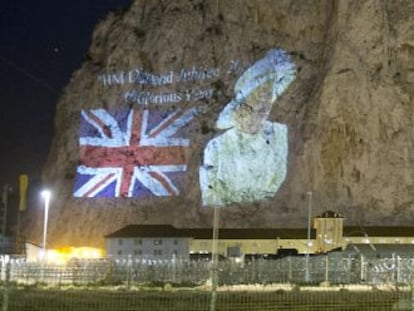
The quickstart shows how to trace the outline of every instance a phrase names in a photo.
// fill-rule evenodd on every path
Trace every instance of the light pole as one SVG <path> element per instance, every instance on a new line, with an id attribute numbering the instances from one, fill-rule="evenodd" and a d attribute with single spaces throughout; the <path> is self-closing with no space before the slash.
<path id="1" fill-rule="evenodd" d="M 43 260 L 46 259 L 46 251 L 47 243 L 46 245 L 47 239 L 47 233 L 48 215 L 49 207 L 51 195 L 51 192 L 48 190 L 43 190 L 41 194 L 41 195 L 44 200 L 44 214 L 43 233 L 43 241 L 42 245 L 43 251 Z"/>
<path id="2" fill-rule="evenodd" d="M 3 218 L 2 229 L 1 254 L 5 255 L 6 244 L 7 224 L 7 219 L 8 203 L 9 195 L 11 191 L 11 187 L 9 184 L 5 184 L 3 188 L 2 198 L 3 208 Z"/>
<path id="3" fill-rule="evenodd" d="M 309 198 L 308 205 L 308 218 L 307 237 L 307 245 L 306 262 L 305 281 L 308 282 L 310 281 L 309 260 L 311 243 L 311 224 L 312 204 L 312 193 L 310 190 L 307 194 Z"/>
<path id="4" fill-rule="evenodd" d="M 212 283 L 211 298 L 210 307 L 210 311 L 216 311 L 216 292 L 218 284 L 218 256 L 219 250 L 218 252 L 219 229 L 219 212 L 220 206 L 213 206 L 213 219 L 212 254 L 211 270 L 210 274 Z"/>

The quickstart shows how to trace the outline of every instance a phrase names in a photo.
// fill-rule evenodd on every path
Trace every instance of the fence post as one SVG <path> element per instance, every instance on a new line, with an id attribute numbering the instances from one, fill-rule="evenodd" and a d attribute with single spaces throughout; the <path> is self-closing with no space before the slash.
<path id="1" fill-rule="evenodd" d="M 396 280 L 396 275 L 395 277 L 396 271 L 396 260 L 395 253 L 392 253 L 392 266 L 391 264 L 392 269 L 391 282 L 393 284 L 395 284 Z"/>
<path id="2" fill-rule="evenodd" d="M 127 287 L 128 291 L 130 289 L 131 281 L 131 270 L 132 260 L 131 255 L 128 255 L 127 264 Z"/>
<path id="3" fill-rule="evenodd" d="M 176 261 L 177 259 L 175 254 L 173 254 L 172 259 L 172 282 L 175 283 L 176 283 Z"/>
<path id="4" fill-rule="evenodd" d="M 411 292 L 411 311 L 414 311 L 414 268 L 411 272 L 411 290 L 410 288 Z"/>
<path id="5" fill-rule="evenodd" d="M 360 258 L 360 281 L 363 282 L 364 280 L 364 257 L 361 253 Z"/>
<path id="6" fill-rule="evenodd" d="M 397 272 L 396 280 L 397 286 L 400 282 L 400 259 L 401 259 L 399 255 L 397 255 L 396 258 L 396 271 L 397 269 L 396 274 Z"/>
<path id="7" fill-rule="evenodd" d="M 401 264 L 402 258 L 399 256 L 398 255 L 397 268 L 398 269 L 397 272 L 398 272 L 397 277 L 397 282 L 400 283 L 401 283 Z M 404 273 L 402 278 L 404 279 Z"/>
<path id="8" fill-rule="evenodd" d="M 292 280 L 292 259 L 290 255 L 288 257 L 288 282 L 290 283 Z"/>

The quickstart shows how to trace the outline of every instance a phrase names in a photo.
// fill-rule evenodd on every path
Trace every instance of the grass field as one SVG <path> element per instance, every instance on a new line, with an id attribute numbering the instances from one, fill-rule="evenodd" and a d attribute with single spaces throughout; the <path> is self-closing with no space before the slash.
<path id="1" fill-rule="evenodd" d="M 58 311 L 62 310 L 91 311 L 130 311 L 134 310 L 151 311 L 165 310 L 172 311 L 208 311 L 210 307 L 210 293 L 206 291 L 190 289 L 186 290 L 179 289 L 171 290 L 130 290 L 120 289 L 114 290 L 92 289 L 49 289 L 29 288 L 23 289 L 11 288 L 7 290 L 8 310 L 13 311 Z M 341 290 L 337 291 L 321 291 L 299 290 L 287 291 L 280 290 L 276 291 L 218 291 L 216 311 L 242 311 L 246 310 L 259 311 L 291 310 L 298 311 L 313 310 L 358 311 L 371 310 L 375 311 L 390 310 L 402 300 L 408 300 L 410 296 L 410 291 L 384 291 L 380 290 L 358 291 Z M 4 303 L 4 294 L 0 302 Z"/>

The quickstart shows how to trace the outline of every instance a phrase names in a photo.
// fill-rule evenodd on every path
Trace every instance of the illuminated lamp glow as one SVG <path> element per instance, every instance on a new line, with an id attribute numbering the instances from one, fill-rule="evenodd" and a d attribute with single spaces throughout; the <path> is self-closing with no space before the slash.
<path id="1" fill-rule="evenodd" d="M 52 263 L 58 265 L 64 265 L 66 262 L 67 261 L 65 257 L 57 251 L 52 249 L 47 251 L 47 261 L 48 263 Z"/>
<path id="2" fill-rule="evenodd" d="M 43 190 L 41 193 L 42 198 L 44 198 L 46 200 L 50 200 L 51 194 L 52 193 L 48 190 Z"/>
<path id="3" fill-rule="evenodd" d="M 47 251 L 47 262 L 61 265 L 66 264 L 69 260 L 74 259 L 98 259 L 103 257 L 104 253 L 103 249 L 88 247 L 65 247 L 58 249 L 52 249 Z"/>
<path id="4" fill-rule="evenodd" d="M 94 259 L 102 258 L 103 256 L 104 251 L 102 249 L 89 247 L 73 247 L 70 254 L 72 258 Z"/>

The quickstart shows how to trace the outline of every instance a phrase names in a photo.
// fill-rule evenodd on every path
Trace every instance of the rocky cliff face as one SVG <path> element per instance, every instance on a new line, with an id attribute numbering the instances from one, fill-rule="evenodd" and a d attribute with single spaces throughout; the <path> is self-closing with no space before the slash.
<path id="1" fill-rule="evenodd" d="M 180 227 L 205 227 L 211 225 L 211 209 L 202 207 L 199 177 L 199 169 L 204 159 L 203 151 L 210 140 L 224 133 L 214 125 L 220 112 L 234 96 L 235 84 L 241 74 L 271 49 L 278 47 L 288 52 L 296 70 L 296 78 L 274 103 L 267 119 L 286 125 L 288 146 L 286 177 L 275 195 L 257 202 L 235 202 L 221 211 L 221 227 L 302 227 L 306 225 L 308 205 L 312 204 L 314 216 L 329 208 L 345 215 L 345 224 L 378 225 L 408 225 L 414 220 L 414 87 L 414 3 L 410 1 L 274 1 L 270 0 L 250 1 L 215 0 L 145 1 L 135 0 L 127 11 L 110 15 L 96 27 L 87 57 L 81 68 L 75 72 L 58 104 L 55 122 L 55 136 L 44 178 L 55 193 L 50 212 L 50 239 L 52 245 L 103 245 L 103 236 L 128 224 L 172 224 Z M 179 194 L 163 196 L 153 195 L 110 198 L 74 197 L 74 184 L 78 183 L 80 159 L 80 124 L 86 120 L 80 113 L 101 109 L 108 111 L 127 111 L 132 108 L 141 113 L 145 107 L 151 112 L 165 111 L 166 115 L 179 109 L 186 111 L 196 108 L 197 113 L 183 127 L 191 143 L 183 152 L 186 169 L 179 183 Z M 40 236 L 42 218 L 38 215 L 27 220 L 29 238 Z"/>

